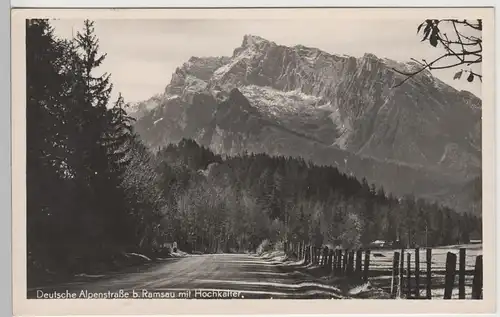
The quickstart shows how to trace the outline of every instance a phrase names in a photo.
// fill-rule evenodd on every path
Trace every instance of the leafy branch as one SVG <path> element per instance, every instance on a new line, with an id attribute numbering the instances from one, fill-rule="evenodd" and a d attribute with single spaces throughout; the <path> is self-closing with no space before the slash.
<path id="1" fill-rule="evenodd" d="M 410 59 L 418 64 L 420 68 L 414 71 L 403 71 L 393 68 L 393 70 L 399 74 L 407 77 L 392 88 L 398 87 L 425 70 L 432 70 L 447 69 L 455 67 L 466 66 L 455 73 L 453 79 L 460 79 L 464 73 L 468 73 L 467 81 L 472 82 L 477 78 L 482 81 L 482 75 L 472 70 L 472 65 L 482 63 L 482 40 L 481 36 L 482 26 L 482 20 L 479 19 L 474 22 L 468 20 L 448 19 L 436 20 L 438 19 L 427 19 L 418 26 L 417 33 L 422 35 L 422 42 L 428 41 L 431 46 L 444 48 L 444 54 L 429 62 L 424 59 L 420 60 Z M 447 28 L 450 28 L 450 35 L 442 30 Z M 479 36 L 470 35 L 469 33 L 479 33 Z"/>

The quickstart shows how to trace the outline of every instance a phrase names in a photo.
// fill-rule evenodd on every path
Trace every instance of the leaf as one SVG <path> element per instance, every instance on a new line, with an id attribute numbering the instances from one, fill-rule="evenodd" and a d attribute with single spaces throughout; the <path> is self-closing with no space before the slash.
<path id="1" fill-rule="evenodd" d="M 438 42 L 438 37 L 437 33 L 433 32 L 430 37 L 429 41 L 432 46 L 435 47 L 437 46 Z"/>
<path id="2" fill-rule="evenodd" d="M 420 31 L 420 30 L 424 24 L 426 22 L 423 22 L 418 26 L 417 31 L 417 35 Z"/>
<path id="3" fill-rule="evenodd" d="M 428 37 L 431 30 L 431 25 L 428 19 L 425 23 L 427 23 L 426 27 L 425 27 L 423 32 L 424 34 L 424 39 L 423 37 L 422 41 L 425 41 Z"/>
<path id="4" fill-rule="evenodd" d="M 467 79 L 468 82 L 472 82 L 474 79 L 474 74 L 471 72 Z"/>
<path id="5" fill-rule="evenodd" d="M 430 29 L 426 28 L 425 30 L 424 28 L 424 36 L 422 40 L 421 40 L 422 42 L 426 40 L 427 39 L 430 32 Z"/>
<path id="6" fill-rule="evenodd" d="M 457 72 L 454 76 L 453 78 L 454 80 L 459 79 L 461 78 L 463 71 L 462 69 L 461 71 Z"/>

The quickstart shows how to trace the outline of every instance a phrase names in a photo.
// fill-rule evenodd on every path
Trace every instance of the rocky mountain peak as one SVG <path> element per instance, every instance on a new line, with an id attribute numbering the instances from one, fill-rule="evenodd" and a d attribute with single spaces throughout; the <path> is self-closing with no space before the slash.
<path id="1" fill-rule="evenodd" d="M 262 37 L 255 35 L 251 34 L 248 34 L 244 35 L 243 40 L 241 46 L 243 48 L 257 47 L 265 45 L 270 45 L 272 44 L 276 45 L 275 43 Z"/>
<path id="2" fill-rule="evenodd" d="M 185 137 L 193 138 L 220 153 L 237 154 L 244 150 L 279 155 L 301 156 L 322 165 L 333 165 L 360 178 L 364 178 L 396 193 L 436 191 L 441 185 L 464 181 L 481 174 L 480 150 L 481 144 L 481 100 L 469 92 L 458 91 L 425 71 L 397 88 L 393 86 L 405 78 L 392 69 L 409 72 L 419 68 L 418 63 L 396 61 L 367 53 L 358 58 L 326 52 L 318 48 L 296 45 L 290 47 L 278 44 L 256 35 L 247 34 L 230 57 L 192 57 L 177 69 L 159 102 L 151 101 L 145 109 L 156 102 L 161 109 L 152 112 L 137 124 L 148 143 L 156 146 Z M 406 184 L 398 183 L 396 177 L 406 178 Z"/>
<path id="3" fill-rule="evenodd" d="M 363 56 L 364 59 L 370 59 L 378 61 L 380 60 L 375 54 L 369 53 L 365 53 Z"/>

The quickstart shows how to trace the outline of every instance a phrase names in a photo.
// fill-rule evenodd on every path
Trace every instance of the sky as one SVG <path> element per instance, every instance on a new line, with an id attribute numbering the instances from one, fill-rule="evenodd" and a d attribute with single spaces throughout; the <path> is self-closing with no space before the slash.
<path id="1" fill-rule="evenodd" d="M 416 30 L 421 20 L 355 20 L 339 23 L 327 23 L 318 19 L 299 20 L 201 19 L 154 20 L 146 19 L 95 20 L 95 30 L 100 42 L 101 52 L 107 53 L 106 59 L 101 67 L 101 71 L 111 73 L 111 80 L 114 86 L 113 100 L 120 91 L 128 102 L 142 101 L 164 91 L 165 86 L 169 83 L 173 72 L 192 56 L 202 57 L 209 56 L 231 56 L 234 49 L 241 45 L 244 34 L 257 35 L 281 45 L 291 46 L 299 44 L 318 48 L 329 53 L 359 57 L 371 52 L 380 58 L 388 58 L 400 61 L 408 61 L 412 58 L 431 61 L 442 53 L 442 49 L 430 46 L 428 42 L 421 42 Z M 481 82 L 476 80 L 472 83 L 463 80 L 453 80 L 453 76 L 459 69 L 433 71 L 433 75 L 459 90 L 467 90 L 481 98 Z M 60 19 L 51 21 L 57 36 L 69 38 L 83 27 L 83 20 Z"/>

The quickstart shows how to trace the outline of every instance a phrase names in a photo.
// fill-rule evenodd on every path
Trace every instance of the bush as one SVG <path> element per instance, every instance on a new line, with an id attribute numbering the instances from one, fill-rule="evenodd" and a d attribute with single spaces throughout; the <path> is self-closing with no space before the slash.
<path id="1" fill-rule="evenodd" d="M 279 241 L 275 243 L 274 246 L 274 250 L 277 251 L 284 251 L 284 243 L 283 241 Z"/>
<path id="2" fill-rule="evenodd" d="M 274 248 L 273 247 L 269 239 L 264 239 L 257 248 L 257 254 L 260 255 L 264 253 L 265 252 L 270 251 Z"/>

